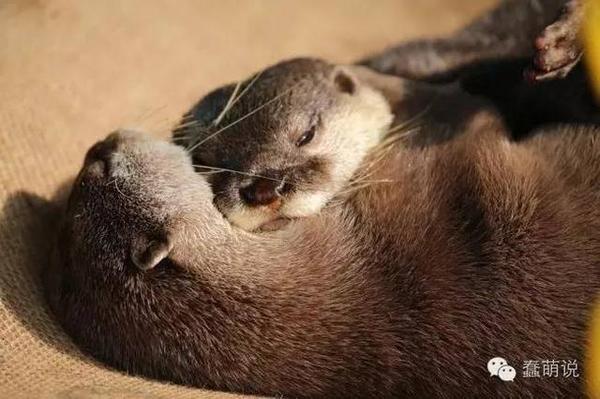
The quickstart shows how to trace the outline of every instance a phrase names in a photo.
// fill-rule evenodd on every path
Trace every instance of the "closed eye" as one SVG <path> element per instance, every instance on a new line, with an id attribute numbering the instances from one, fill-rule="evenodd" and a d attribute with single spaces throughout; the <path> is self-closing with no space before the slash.
<path id="1" fill-rule="evenodd" d="M 296 146 L 299 147 L 303 146 L 311 142 L 315 135 L 316 127 L 316 125 L 313 125 L 310 129 L 304 132 L 296 142 Z"/>

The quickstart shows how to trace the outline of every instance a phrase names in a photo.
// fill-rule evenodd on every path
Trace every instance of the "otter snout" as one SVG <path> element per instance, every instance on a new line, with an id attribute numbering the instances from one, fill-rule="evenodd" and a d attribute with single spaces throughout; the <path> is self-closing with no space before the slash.
<path id="1" fill-rule="evenodd" d="M 113 133 L 104 140 L 97 143 L 87 152 L 84 163 L 84 169 L 88 175 L 91 175 L 98 178 L 106 177 L 110 176 L 111 161 L 111 157 L 117 146 L 117 138 Z"/>
<path id="2" fill-rule="evenodd" d="M 240 196 L 244 203 L 250 206 L 258 206 L 273 205 L 280 203 L 279 199 L 290 189 L 290 185 L 285 182 L 285 178 L 280 179 L 267 177 L 257 177 L 252 180 L 251 183 L 240 188 L 239 192 Z"/>
<path id="3" fill-rule="evenodd" d="M 85 157 L 83 170 L 88 177 L 103 178 L 110 178 L 119 173 L 119 168 L 114 161 L 114 154 L 118 152 L 123 143 L 130 142 L 130 143 L 147 141 L 148 137 L 141 133 L 127 130 L 119 130 L 110 134 L 103 140 L 98 142 L 89 149 Z"/>

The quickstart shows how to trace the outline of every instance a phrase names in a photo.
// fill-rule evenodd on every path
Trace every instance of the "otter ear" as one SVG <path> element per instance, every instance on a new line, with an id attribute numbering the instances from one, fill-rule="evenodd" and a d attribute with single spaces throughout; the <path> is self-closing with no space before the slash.
<path id="1" fill-rule="evenodd" d="M 357 84 L 356 78 L 346 69 L 341 67 L 337 67 L 334 71 L 333 77 L 333 81 L 335 86 L 340 92 L 352 95 L 355 93 Z"/>
<path id="2" fill-rule="evenodd" d="M 141 270 L 145 271 L 153 268 L 166 258 L 167 258 L 172 249 L 172 245 L 168 237 L 152 238 L 142 236 L 132 242 L 131 255 L 133 263 Z"/>

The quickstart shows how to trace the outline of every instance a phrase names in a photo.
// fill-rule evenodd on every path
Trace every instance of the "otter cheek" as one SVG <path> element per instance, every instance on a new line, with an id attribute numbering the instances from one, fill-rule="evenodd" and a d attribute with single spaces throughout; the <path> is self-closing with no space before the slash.
<path id="1" fill-rule="evenodd" d="M 260 228 L 261 226 L 278 218 L 280 216 L 267 207 L 252 208 L 241 205 L 237 205 L 230 209 L 224 212 L 227 219 L 234 225 L 248 231 L 254 231 Z"/>
<path id="2" fill-rule="evenodd" d="M 281 214 L 284 216 L 293 218 L 298 217 L 305 217 L 319 213 L 327 204 L 333 195 L 331 193 L 324 191 L 320 191 L 318 192 L 297 192 L 287 200 L 285 202 L 281 208 Z"/>

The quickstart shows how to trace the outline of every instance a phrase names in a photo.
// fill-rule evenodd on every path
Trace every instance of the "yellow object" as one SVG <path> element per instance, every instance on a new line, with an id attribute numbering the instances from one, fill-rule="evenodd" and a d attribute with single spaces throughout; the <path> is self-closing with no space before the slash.
<path id="1" fill-rule="evenodd" d="M 590 71 L 591 81 L 595 88 L 598 100 L 600 101 L 600 0 L 588 0 L 586 6 L 584 24 L 582 33 L 585 51 L 586 62 Z M 593 399 L 600 399 L 600 302 L 599 300 L 592 316 L 587 357 L 586 362 L 586 377 L 589 396 Z"/>
<path id="2" fill-rule="evenodd" d="M 597 98 L 600 102 L 600 0 L 587 0 L 583 30 L 583 42 L 584 40 L 586 62 L 590 70 L 591 81 L 594 86 L 596 91 Z"/>
<path id="3" fill-rule="evenodd" d="M 586 362 L 585 376 L 588 389 L 588 393 L 591 399 L 600 399 L 600 301 L 598 301 L 592 316 L 590 334 L 588 338 L 588 350 Z"/>
<path id="4" fill-rule="evenodd" d="M 587 0 L 585 14 L 584 24 L 582 34 L 585 50 L 586 63 L 590 71 L 591 81 L 595 88 L 597 98 L 600 103 L 600 0 Z M 591 326 L 588 338 L 589 342 L 585 371 L 588 393 L 591 399 L 600 399 L 600 300 L 599 300 L 593 313 L 591 322 Z"/>

